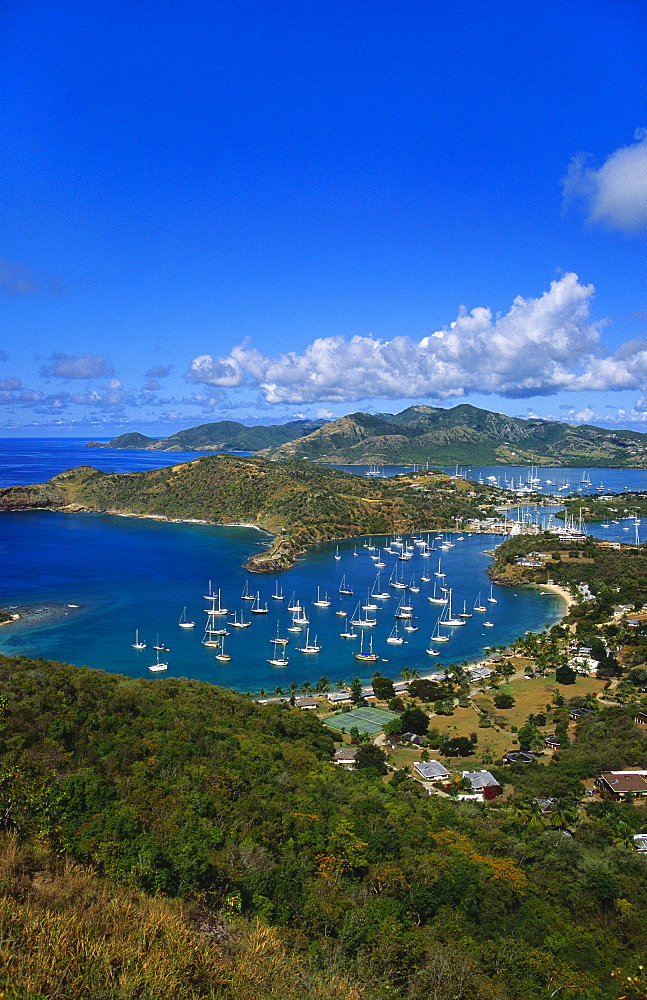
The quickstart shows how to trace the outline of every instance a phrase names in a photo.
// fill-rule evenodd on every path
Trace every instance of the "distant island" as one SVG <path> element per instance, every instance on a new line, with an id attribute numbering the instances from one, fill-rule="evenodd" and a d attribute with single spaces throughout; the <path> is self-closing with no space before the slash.
<path id="1" fill-rule="evenodd" d="M 511 497 L 506 491 L 436 472 L 372 479 L 301 461 L 276 462 L 261 458 L 218 455 L 145 472 L 105 473 L 85 465 L 62 473 L 43 484 L 0 488 L 0 511 L 45 509 L 75 512 L 93 511 L 180 520 L 195 520 L 210 524 L 247 524 L 262 528 L 274 537 L 269 549 L 251 557 L 246 568 L 256 572 L 268 572 L 290 568 L 297 555 L 316 542 L 366 535 L 454 528 L 458 520 L 474 517 Z"/>
<path id="2" fill-rule="evenodd" d="M 572 425 L 557 421 L 515 418 L 466 404 L 461 404 L 449 409 L 420 405 L 412 406 L 397 414 L 357 412 L 332 421 L 300 420 L 278 425 L 249 427 L 235 421 L 222 421 L 204 424 L 178 432 L 165 439 L 155 439 L 136 432 L 123 434 L 106 443 L 90 442 L 87 447 L 138 449 L 178 452 L 185 451 L 251 452 L 261 457 L 279 461 L 303 459 L 322 464 L 396 465 L 429 464 L 433 466 L 522 465 L 588 467 L 647 468 L 647 434 L 626 430 L 611 430 L 589 425 Z"/>

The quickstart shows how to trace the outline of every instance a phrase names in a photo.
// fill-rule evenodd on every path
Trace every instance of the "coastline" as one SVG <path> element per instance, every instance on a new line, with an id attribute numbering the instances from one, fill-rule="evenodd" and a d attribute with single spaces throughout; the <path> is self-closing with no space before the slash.
<path id="1" fill-rule="evenodd" d="M 570 608 L 576 603 L 571 593 L 565 588 L 559 585 L 551 583 L 542 584 L 533 585 L 559 597 L 564 601 L 566 606 L 565 615 L 569 612 Z"/>

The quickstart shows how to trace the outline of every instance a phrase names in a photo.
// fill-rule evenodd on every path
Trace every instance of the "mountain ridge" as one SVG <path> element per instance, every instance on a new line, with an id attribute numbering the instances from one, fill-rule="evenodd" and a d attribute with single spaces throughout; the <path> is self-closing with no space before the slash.
<path id="1" fill-rule="evenodd" d="M 246 451 L 276 461 L 304 459 L 323 464 L 394 465 L 422 464 L 439 465 L 528 465 L 553 466 L 647 468 L 647 434 L 629 430 L 609 430 L 588 424 L 576 425 L 536 418 L 519 418 L 479 408 L 467 402 L 448 408 L 417 404 L 395 414 L 354 412 L 333 420 L 294 420 L 284 424 L 247 426 L 236 421 L 221 421 L 198 425 L 161 439 L 150 438 L 137 432 L 123 434 L 107 443 L 90 442 L 86 447 L 131 448 L 175 452 L 196 450 L 226 452 Z"/>

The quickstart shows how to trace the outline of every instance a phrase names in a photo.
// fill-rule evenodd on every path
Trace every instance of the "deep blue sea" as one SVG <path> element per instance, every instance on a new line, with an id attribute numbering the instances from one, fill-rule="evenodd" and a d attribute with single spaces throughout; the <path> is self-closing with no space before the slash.
<path id="1" fill-rule="evenodd" d="M 502 539 L 491 535 L 446 535 L 455 545 L 424 558 L 418 545 L 410 561 L 400 561 L 397 555 L 383 552 L 380 589 L 393 595 L 387 600 L 367 602 L 367 593 L 376 587 L 376 558 L 386 539 L 347 542 L 315 546 L 291 571 L 268 576 L 249 574 L 241 567 L 250 554 L 267 543 L 267 536 L 251 528 L 220 528 L 96 514 L 71 514 L 31 511 L 0 516 L 0 607 L 18 610 L 24 617 L 0 630 L 1 652 L 37 656 L 123 673 L 134 677 L 188 676 L 255 693 L 326 676 L 332 684 L 357 676 L 366 680 L 376 667 L 396 679 L 404 666 L 428 673 L 445 663 L 479 658 L 487 646 L 507 642 L 527 630 L 537 630 L 558 620 L 564 606 L 558 598 L 535 590 L 493 588 L 496 602 L 489 602 L 488 551 Z M 106 471 L 132 471 L 165 466 L 198 457 L 194 454 L 84 449 L 85 439 L 0 440 L 0 485 L 41 482 L 74 465 L 89 464 Z M 253 623 L 246 629 L 229 628 L 224 644 L 231 661 L 217 662 L 214 651 L 202 645 L 209 580 L 214 590 L 220 589 L 222 605 Z M 465 626 L 443 629 L 450 641 L 431 645 L 440 655 L 432 658 L 425 651 L 441 607 L 426 600 L 440 582 L 452 589 L 454 611 L 471 610 L 480 591 L 487 613 L 474 613 Z M 353 655 L 360 641 L 340 638 L 346 626 L 338 609 L 352 615 L 359 601 L 378 604 L 376 627 L 365 629 L 365 645 L 371 636 L 380 662 L 363 666 Z M 421 590 L 410 594 L 417 631 L 399 631 L 407 642 L 400 646 L 387 644 L 400 594 L 388 584 L 394 568 Z M 647 489 L 647 472 L 596 470 L 592 490 L 600 477 L 608 490 Z M 305 608 L 310 624 L 310 643 L 322 646 L 319 653 L 298 652 L 307 634 L 286 632 L 292 617 L 287 608 L 293 592 Z M 286 668 L 269 665 L 278 626 L 281 637 L 289 637 Z M 245 586 L 270 608 L 267 615 L 251 614 L 251 603 L 240 599 Z M 159 655 L 170 664 L 166 674 L 150 674 L 158 643 L 166 648 Z M 626 521 L 594 533 L 627 541 Z M 314 607 L 318 588 L 330 596 L 330 608 Z M 195 629 L 181 629 L 178 623 L 184 608 Z M 338 594 L 343 574 L 354 595 Z M 147 649 L 133 649 L 137 629 Z M 541 471 L 552 479 L 570 470 Z M 277 586 L 282 590 L 284 601 L 272 598 Z M 439 557 L 444 577 L 436 578 Z"/>

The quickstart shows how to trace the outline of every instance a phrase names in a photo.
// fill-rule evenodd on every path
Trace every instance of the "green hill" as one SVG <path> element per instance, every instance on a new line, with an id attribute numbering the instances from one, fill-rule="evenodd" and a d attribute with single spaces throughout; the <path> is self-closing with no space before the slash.
<path id="1" fill-rule="evenodd" d="M 285 442 L 310 433 L 322 425 L 322 420 L 299 420 L 277 425 L 265 425 L 248 426 L 238 422 L 226 420 L 202 424 L 195 427 L 180 431 L 163 439 L 154 439 L 135 432 L 120 435 L 106 444 L 91 442 L 85 446 L 124 449 L 129 448 L 175 452 L 192 451 L 243 451 L 256 452 L 266 448 L 274 448 Z"/>
<path id="2" fill-rule="evenodd" d="M 516 418 L 478 408 L 466 403 L 448 409 L 421 405 L 410 407 L 398 414 L 373 416 L 358 412 L 328 423 L 304 437 L 262 452 L 263 456 L 275 459 L 304 458 L 323 463 L 356 464 L 391 464 L 430 463 L 436 465 L 566 465 L 584 467 L 606 466 L 647 468 L 647 434 L 623 430 L 607 430 L 589 425 L 575 426 L 555 421 Z"/>
<path id="3" fill-rule="evenodd" d="M 260 706 L 247 696 L 196 681 L 173 678 L 140 680 L 52 662 L 0 656 L 0 791 L 0 910 L 4 937 L 0 992 L 9 1000 L 397 1000 L 535 1000 L 564 992 L 575 1000 L 612 1000 L 645 996 L 640 962 L 647 949 L 645 866 L 629 839 L 641 822 L 639 806 L 604 801 L 574 809 L 574 795 L 583 796 L 579 776 L 591 777 L 612 749 L 618 763 L 644 762 L 646 739 L 628 709 L 601 707 L 578 724 L 576 740 L 548 764 L 495 770 L 508 792 L 523 780 L 532 793 L 478 805 L 430 795 L 401 768 L 383 776 L 370 763 L 349 772 L 331 762 L 333 735 L 313 714 L 284 705 Z M 570 805 L 532 823 L 532 796 L 553 796 Z M 480 729 L 471 766 L 481 766 L 487 738 Z"/>
<path id="4" fill-rule="evenodd" d="M 454 527 L 456 518 L 474 516 L 478 500 L 500 499 L 504 492 L 440 474 L 373 480 L 306 462 L 272 462 L 263 459 L 220 454 L 152 471 L 122 474 L 100 472 L 88 465 L 61 473 L 45 484 L 0 489 L 0 510 L 40 508 L 161 516 L 171 519 L 197 519 L 210 523 L 251 523 L 276 535 L 270 552 L 254 556 L 248 567 L 262 572 L 290 566 L 296 554 L 312 543 L 352 536 Z"/>

